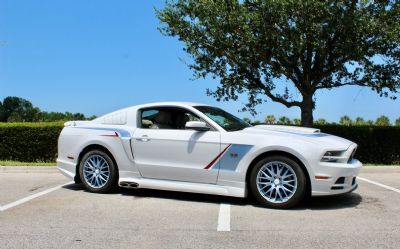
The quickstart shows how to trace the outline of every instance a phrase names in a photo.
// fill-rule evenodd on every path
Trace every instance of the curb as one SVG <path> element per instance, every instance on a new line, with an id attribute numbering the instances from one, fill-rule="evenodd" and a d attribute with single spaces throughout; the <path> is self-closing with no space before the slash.
<path id="1" fill-rule="evenodd" d="M 0 173 L 57 173 L 59 172 L 56 166 L 0 166 Z"/>

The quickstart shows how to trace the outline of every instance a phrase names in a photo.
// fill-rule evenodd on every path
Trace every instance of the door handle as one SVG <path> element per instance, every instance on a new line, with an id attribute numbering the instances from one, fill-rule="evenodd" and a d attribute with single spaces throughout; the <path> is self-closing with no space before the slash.
<path id="1" fill-rule="evenodd" d="M 144 142 L 146 142 L 150 141 L 150 137 L 149 139 L 147 135 L 143 135 L 141 138 L 137 138 L 136 140 Z"/>

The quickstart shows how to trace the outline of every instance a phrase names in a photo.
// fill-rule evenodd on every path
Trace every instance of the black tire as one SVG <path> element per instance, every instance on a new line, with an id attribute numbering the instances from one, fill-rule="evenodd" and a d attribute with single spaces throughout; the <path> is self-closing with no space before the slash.
<path id="1" fill-rule="evenodd" d="M 107 193 L 114 189 L 117 185 L 118 177 L 118 171 L 116 166 L 112 158 L 108 154 L 101 150 L 94 150 L 87 152 L 82 158 L 79 165 L 79 170 L 80 178 L 86 189 L 91 192 L 98 193 Z M 84 166 L 86 162 L 88 159 L 94 157 L 92 156 L 97 156 L 102 158 L 107 162 L 109 170 L 109 174 L 107 180 L 103 186 L 95 187 L 91 186 L 89 182 L 85 179 L 84 170 Z"/>
<path id="2" fill-rule="evenodd" d="M 269 208 L 283 209 L 287 209 L 296 206 L 304 198 L 306 191 L 306 183 L 307 183 L 305 175 L 302 169 L 297 162 L 287 157 L 283 156 L 275 155 L 277 156 L 269 156 L 259 161 L 252 169 L 250 175 L 249 181 L 249 185 L 253 195 L 260 203 Z M 266 165 L 272 162 L 281 162 L 290 167 L 293 171 L 296 177 L 297 181 L 297 187 L 292 196 L 288 200 L 281 202 L 277 202 L 269 201 L 260 191 L 257 186 L 257 177 L 260 170 Z"/>

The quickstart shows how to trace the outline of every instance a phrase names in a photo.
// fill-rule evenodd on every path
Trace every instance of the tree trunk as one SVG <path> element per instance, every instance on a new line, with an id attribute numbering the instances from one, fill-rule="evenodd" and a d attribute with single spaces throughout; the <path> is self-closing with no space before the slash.
<path id="1" fill-rule="evenodd" d="M 300 105 L 301 111 L 301 125 L 305 127 L 312 127 L 313 125 L 313 114 L 314 104 L 315 104 L 312 98 L 312 94 L 311 96 L 303 96 L 303 99 L 301 107 Z"/>

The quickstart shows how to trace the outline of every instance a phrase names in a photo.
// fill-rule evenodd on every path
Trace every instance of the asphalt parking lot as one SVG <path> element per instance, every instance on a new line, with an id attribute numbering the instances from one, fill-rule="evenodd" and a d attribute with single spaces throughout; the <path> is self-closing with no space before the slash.
<path id="1" fill-rule="evenodd" d="M 289 210 L 273 210 L 260 207 L 251 199 L 244 199 L 207 195 L 150 190 L 139 190 L 121 189 L 114 193 L 103 195 L 86 192 L 81 185 L 71 184 L 69 180 L 52 168 L 20 168 L 0 167 L 0 248 L 191 248 L 347 248 L 400 248 L 400 167 L 365 167 L 360 175 L 359 187 L 354 193 L 333 197 L 313 198 L 295 209 Z"/>

